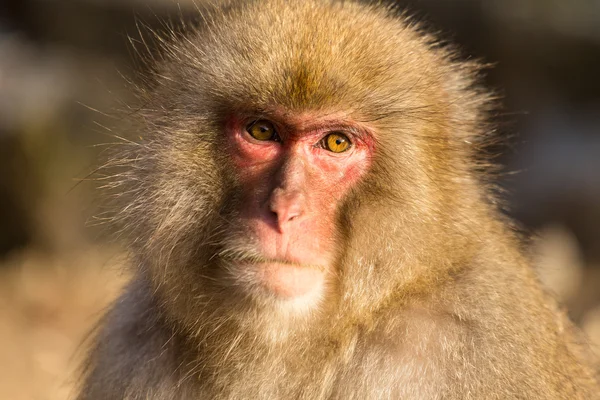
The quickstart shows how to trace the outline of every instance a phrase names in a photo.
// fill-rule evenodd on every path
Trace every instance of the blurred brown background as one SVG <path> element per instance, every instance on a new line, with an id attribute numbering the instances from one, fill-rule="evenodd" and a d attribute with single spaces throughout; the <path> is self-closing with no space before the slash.
<path id="1" fill-rule="evenodd" d="M 125 254 L 93 217 L 99 214 L 93 182 L 76 183 L 92 171 L 103 147 L 96 145 L 113 141 L 104 127 L 119 125 L 107 115 L 127 99 L 127 81 L 136 63 L 127 37 L 140 38 L 136 23 L 160 28 L 160 19 L 193 18 L 193 2 L 166 0 L 3 0 L 0 4 L 0 399 L 67 399 L 73 387 L 73 374 L 84 349 L 79 344 L 128 277 L 122 270 Z M 413 0 L 402 2 L 420 19 L 463 48 L 465 56 L 479 58 L 496 65 L 488 72 L 487 83 L 503 94 L 505 107 L 499 128 L 508 145 L 498 148 L 498 162 L 505 166 L 498 182 L 506 190 L 507 212 L 518 220 L 526 234 L 538 237 L 530 243 L 541 278 L 567 307 L 573 319 L 587 332 L 597 351 L 600 347 L 600 86 L 600 0 Z"/>

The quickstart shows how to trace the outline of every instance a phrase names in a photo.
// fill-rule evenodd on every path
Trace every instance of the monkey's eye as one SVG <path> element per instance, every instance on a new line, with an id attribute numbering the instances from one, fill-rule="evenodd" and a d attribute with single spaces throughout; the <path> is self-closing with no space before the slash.
<path id="1" fill-rule="evenodd" d="M 323 140 L 323 147 L 328 150 L 335 153 L 340 153 L 348 150 L 351 145 L 349 138 L 345 135 L 341 133 L 334 132 L 327 135 Z"/>
<path id="2" fill-rule="evenodd" d="M 273 124 L 269 121 L 264 119 L 255 121 L 248 125 L 246 129 L 249 134 L 254 138 L 261 141 L 276 140 L 278 139 L 277 133 L 275 128 Z"/>

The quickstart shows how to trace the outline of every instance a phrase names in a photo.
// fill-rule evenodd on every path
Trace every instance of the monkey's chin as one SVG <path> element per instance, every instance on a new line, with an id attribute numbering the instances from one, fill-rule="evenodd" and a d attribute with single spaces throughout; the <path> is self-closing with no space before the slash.
<path id="1" fill-rule="evenodd" d="M 265 261 L 263 262 L 242 262 L 234 264 L 234 268 L 229 268 L 238 288 L 242 288 L 258 300 L 275 300 L 278 305 L 288 309 L 287 305 L 295 309 L 310 309 L 319 302 L 323 294 L 325 285 L 325 268 L 311 265 L 303 265 L 287 262 Z"/>
<path id="2" fill-rule="evenodd" d="M 291 300 L 305 297 L 322 292 L 324 282 L 324 270 L 315 266 L 306 266 L 295 264 L 272 262 L 256 264 L 254 267 L 258 268 L 258 277 L 262 286 L 269 292 L 281 299 L 287 299 Z"/>

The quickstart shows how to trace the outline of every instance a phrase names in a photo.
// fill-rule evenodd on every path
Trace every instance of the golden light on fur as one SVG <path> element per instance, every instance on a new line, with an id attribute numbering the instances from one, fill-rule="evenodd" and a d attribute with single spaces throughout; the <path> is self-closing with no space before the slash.
<path id="1" fill-rule="evenodd" d="M 488 177 L 490 163 L 478 155 L 491 137 L 494 96 L 479 86 L 479 64 L 463 60 L 392 8 L 346 1 L 265 1 L 231 2 L 202 10 L 199 26 L 166 39 L 146 84 L 138 88 L 137 129 L 131 136 L 144 138 L 124 144 L 106 166 L 113 173 L 109 191 L 116 200 L 114 220 L 127 236 L 136 264 L 135 279 L 106 317 L 88 361 L 79 399 L 507 399 L 590 399 L 598 396 L 598 383 L 582 339 L 551 298 L 545 294 L 504 217 L 499 213 Z"/>

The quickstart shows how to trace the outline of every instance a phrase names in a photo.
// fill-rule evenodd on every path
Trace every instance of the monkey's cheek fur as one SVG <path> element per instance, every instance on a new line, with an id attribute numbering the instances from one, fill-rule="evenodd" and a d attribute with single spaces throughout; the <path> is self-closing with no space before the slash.
<path id="1" fill-rule="evenodd" d="M 268 293 L 282 300 L 291 300 L 305 297 L 320 296 L 324 286 L 325 280 L 325 273 L 323 269 L 317 266 L 308 266 L 288 263 L 268 262 L 269 263 L 247 264 L 239 266 L 245 270 L 245 273 L 251 275 L 256 285 L 262 288 Z"/>

